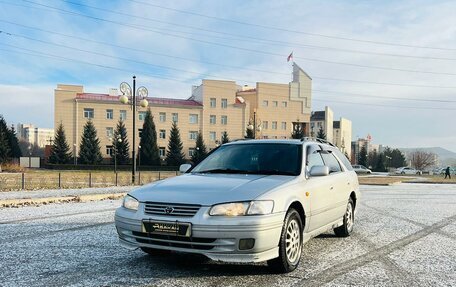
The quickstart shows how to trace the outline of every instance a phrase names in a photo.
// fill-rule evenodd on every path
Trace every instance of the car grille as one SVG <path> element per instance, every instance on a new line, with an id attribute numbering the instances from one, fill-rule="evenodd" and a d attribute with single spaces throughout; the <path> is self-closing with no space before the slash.
<path id="1" fill-rule="evenodd" d="M 153 234 L 133 231 L 132 233 L 138 243 L 150 244 L 163 246 L 167 246 L 181 248 L 201 250 L 209 250 L 214 248 L 216 239 L 214 238 L 207 238 L 187 237 L 183 237 L 171 235 Z"/>
<path id="2" fill-rule="evenodd" d="M 184 204 L 172 203 L 147 202 L 145 204 L 145 214 L 158 215 L 172 216 L 187 217 L 191 217 L 195 215 L 198 211 L 200 209 L 201 205 Z"/>

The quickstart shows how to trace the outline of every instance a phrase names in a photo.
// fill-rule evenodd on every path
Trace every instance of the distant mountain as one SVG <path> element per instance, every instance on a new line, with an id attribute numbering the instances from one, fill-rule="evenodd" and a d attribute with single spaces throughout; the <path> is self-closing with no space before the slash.
<path id="1" fill-rule="evenodd" d="M 406 156 L 407 157 L 411 152 L 418 151 L 431 152 L 436 154 L 439 158 L 440 164 L 441 166 L 450 165 L 456 165 L 456 153 L 440 147 L 430 147 L 428 148 L 399 148 L 399 150 L 403 152 Z"/>

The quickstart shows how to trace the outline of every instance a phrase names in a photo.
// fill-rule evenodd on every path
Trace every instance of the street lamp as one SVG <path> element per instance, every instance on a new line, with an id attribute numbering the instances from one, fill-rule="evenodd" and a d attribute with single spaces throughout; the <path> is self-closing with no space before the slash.
<path id="1" fill-rule="evenodd" d="M 113 138 L 109 138 L 109 140 L 113 143 L 114 159 L 114 172 L 117 173 L 117 143 L 121 143 L 122 141 L 122 139 L 116 136 L 115 136 L 113 140 Z"/>
<path id="2" fill-rule="evenodd" d="M 74 164 L 76 166 L 77 164 L 77 155 L 76 150 L 77 146 L 75 142 L 73 145 Z"/>
<path id="3" fill-rule="evenodd" d="M 120 91 L 122 92 L 122 96 L 119 99 L 121 103 L 126 104 L 130 104 L 131 106 L 133 115 L 132 116 L 133 135 L 132 150 L 132 183 L 135 184 L 136 170 L 136 155 L 135 151 L 136 145 L 136 107 L 137 103 L 136 94 L 140 97 L 140 105 L 144 108 L 148 106 L 148 102 L 146 98 L 148 94 L 148 90 L 142 86 L 136 90 L 136 76 L 133 76 L 133 90 L 128 83 L 124 82 L 120 83 Z"/>
<path id="4" fill-rule="evenodd" d="M 138 170 L 139 172 L 141 161 L 141 145 L 139 145 L 138 148 Z"/>
<path id="5" fill-rule="evenodd" d="M 261 120 L 258 121 L 260 122 L 257 126 L 256 111 L 254 111 L 253 122 L 253 124 L 250 120 L 249 123 L 247 127 L 248 129 L 253 131 L 254 140 L 255 138 L 256 140 L 256 131 L 262 132 L 261 131 Z"/>

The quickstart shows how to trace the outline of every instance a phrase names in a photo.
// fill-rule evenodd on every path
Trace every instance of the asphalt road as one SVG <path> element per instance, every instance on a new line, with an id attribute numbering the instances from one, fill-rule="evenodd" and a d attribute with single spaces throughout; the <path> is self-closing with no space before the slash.
<path id="1" fill-rule="evenodd" d="M 220 264 L 194 255 L 174 254 L 165 257 L 144 255 L 141 251 L 128 251 L 119 246 L 113 223 L 114 209 L 119 205 L 120 201 L 56 204 L 34 207 L 0 209 L 0 286 L 456 286 L 456 185 L 403 184 L 395 186 L 384 187 L 362 186 L 363 197 L 356 220 L 354 233 L 348 238 L 340 239 L 329 233 L 313 239 L 305 245 L 300 267 L 294 272 L 283 275 L 269 275 L 265 264 Z"/>

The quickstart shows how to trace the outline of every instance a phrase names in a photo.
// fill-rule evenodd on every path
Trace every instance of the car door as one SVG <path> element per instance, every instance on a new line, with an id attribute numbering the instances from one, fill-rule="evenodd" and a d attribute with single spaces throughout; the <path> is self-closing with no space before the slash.
<path id="1" fill-rule="evenodd" d="M 329 167 L 330 171 L 328 178 L 330 178 L 331 185 L 330 186 L 330 204 L 329 209 L 327 215 L 329 217 L 330 221 L 334 221 L 338 219 L 342 218 L 345 212 L 348 201 L 350 185 L 350 179 L 345 173 L 345 171 L 332 150 L 325 150 L 321 152 L 321 154 L 325 165 Z"/>
<path id="2" fill-rule="evenodd" d="M 321 156 L 322 148 L 316 144 L 307 145 L 306 152 L 306 172 L 308 176 L 305 184 L 305 188 L 304 192 L 308 192 L 309 194 L 307 198 L 310 200 L 310 211 L 305 212 L 310 215 L 310 219 L 308 231 L 310 232 L 331 222 L 331 215 L 330 217 L 332 201 L 331 195 L 332 191 L 330 187 L 334 187 L 333 176 L 310 176 L 309 173 L 312 166 L 321 166 L 325 164 Z"/>

